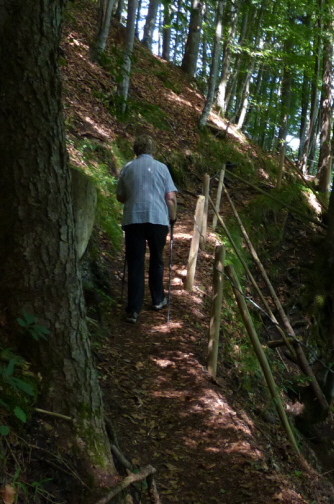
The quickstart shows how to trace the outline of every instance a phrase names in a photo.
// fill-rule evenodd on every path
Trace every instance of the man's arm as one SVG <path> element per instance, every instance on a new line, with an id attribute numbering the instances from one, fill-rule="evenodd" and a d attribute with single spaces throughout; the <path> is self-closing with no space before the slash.
<path id="1" fill-rule="evenodd" d="M 165 194 L 165 200 L 168 207 L 169 215 L 170 220 L 175 221 L 176 219 L 177 203 L 176 196 L 175 192 L 169 192 Z"/>

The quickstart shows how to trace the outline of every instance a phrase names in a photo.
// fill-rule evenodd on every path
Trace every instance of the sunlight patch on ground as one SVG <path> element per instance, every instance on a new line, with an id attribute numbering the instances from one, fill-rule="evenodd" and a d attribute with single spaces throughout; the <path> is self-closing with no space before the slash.
<path id="1" fill-rule="evenodd" d="M 172 367 L 176 367 L 176 366 L 175 362 L 171 361 L 167 359 L 162 359 L 151 357 L 151 360 L 156 363 L 159 367 L 163 368 Z"/>
<path id="2" fill-rule="evenodd" d="M 270 180 L 270 178 L 269 174 L 262 169 L 263 168 L 258 168 L 258 172 L 260 176 L 266 180 Z"/>
<path id="3" fill-rule="evenodd" d="M 179 322 L 171 321 L 161 324 L 157 325 L 152 327 L 149 333 L 166 333 L 170 332 L 171 329 L 179 329 L 183 327 L 183 323 Z"/>
<path id="4" fill-rule="evenodd" d="M 88 116 L 81 116 L 81 114 L 79 114 L 82 118 L 82 119 L 93 127 L 95 131 L 96 131 L 101 135 L 107 138 L 106 139 L 107 141 L 109 138 L 109 136 L 107 132 L 101 126 Z"/>
<path id="5" fill-rule="evenodd" d="M 191 239 L 192 235 L 188 233 L 178 232 L 176 233 L 174 233 L 174 239 L 184 239 L 188 240 Z"/>
<path id="6" fill-rule="evenodd" d="M 306 197 L 310 205 L 317 214 L 321 214 L 322 213 L 322 209 L 321 206 L 314 193 L 308 192 L 304 192 L 304 194 Z"/>

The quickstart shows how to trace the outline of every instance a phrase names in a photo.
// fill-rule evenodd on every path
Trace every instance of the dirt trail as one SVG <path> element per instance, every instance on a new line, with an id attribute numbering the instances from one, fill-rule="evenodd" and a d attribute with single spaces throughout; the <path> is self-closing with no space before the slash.
<path id="1" fill-rule="evenodd" d="M 220 364 L 218 371 L 219 385 L 211 381 L 205 370 L 210 304 L 210 295 L 215 234 L 209 235 L 207 252 L 200 252 L 193 292 L 189 293 L 182 289 L 192 230 L 195 199 L 188 201 L 188 209 L 180 214 L 180 219 L 175 226 L 174 258 L 170 323 L 166 322 L 166 310 L 157 313 L 151 310 L 147 283 L 145 305 L 136 325 L 127 324 L 123 319 L 124 305 L 116 304 L 109 323 L 110 337 L 103 346 L 99 368 L 103 375 L 102 382 L 109 416 L 117 430 L 120 446 L 124 456 L 140 467 L 150 463 L 157 469 L 157 484 L 162 503 L 179 502 L 193 504 L 219 503 L 223 504 L 238 503 L 333 503 L 330 496 L 331 486 L 327 488 L 314 471 L 301 469 L 282 429 L 277 425 L 265 424 L 245 409 L 241 398 Z M 112 267 L 116 285 L 115 298 L 120 300 L 122 260 L 120 255 Z M 149 501 L 144 490 L 141 503 Z M 165 285 L 168 285 L 168 267 L 165 271 Z M 165 261 L 168 265 L 168 243 Z"/>

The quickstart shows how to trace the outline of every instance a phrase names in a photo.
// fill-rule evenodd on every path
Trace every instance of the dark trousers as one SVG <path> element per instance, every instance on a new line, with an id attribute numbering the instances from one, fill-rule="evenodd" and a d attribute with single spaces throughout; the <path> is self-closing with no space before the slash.
<path id="1" fill-rule="evenodd" d="M 149 286 L 153 305 L 159 304 L 163 301 L 164 297 L 163 277 L 164 273 L 163 250 L 166 243 L 166 239 L 168 232 L 169 226 L 147 223 L 141 224 L 132 224 L 124 226 L 125 236 L 126 258 L 128 266 L 128 305 L 126 310 L 128 313 L 134 311 L 139 313 L 142 307 L 144 298 L 144 282 L 145 262 L 146 242 L 147 240 L 150 252 L 149 271 Z"/>

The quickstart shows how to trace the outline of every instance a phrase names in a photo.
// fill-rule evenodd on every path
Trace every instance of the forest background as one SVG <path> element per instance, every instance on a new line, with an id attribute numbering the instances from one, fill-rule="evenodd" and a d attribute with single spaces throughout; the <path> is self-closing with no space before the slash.
<path id="1" fill-rule="evenodd" d="M 8 362 L 2 373 L 4 388 L 9 395 L 2 398 L 3 409 L 25 423 L 27 403 L 39 393 L 38 406 L 75 419 L 75 427 L 67 425 L 60 427 L 65 451 L 76 450 L 80 455 L 82 473 L 93 474 L 97 481 L 113 484 L 108 478 L 116 473 L 105 428 L 102 399 L 93 365 L 86 320 L 80 268 L 75 245 L 75 235 L 61 98 L 59 66 L 66 64 L 66 52 L 60 48 L 61 30 L 65 6 L 63 2 L 43 2 L 37 7 L 30 2 L 7 1 L 1 2 L 1 47 L 3 80 L 1 99 L 0 147 L 3 154 L 3 184 L 1 190 L 1 278 L 0 293 L 3 340 Z M 123 132 L 126 141 L 111 149 L 122 161 L 129 155 L 129 138 L 142 126 L 151 133 L 154 119 L 163 122 L 156 107 L 137 107 L 131 96 L 131 89 L 140 88 L 141 80 L 137 73 L 131 81 L 135 61 L 134 44 L 142 30 L 142 45 L 150 51 L 153 47 L 160 58 L 181 68 L 194 92 L 207 97 L 198 110 L 198 131 L 211 120 L 209 128 L 215 129 L 214 121 L 224 118 L 225 130 L 233 124 L 233 132 L 242 131 L 255 144 L 268 152 L 277 153 L 270 176 L 279 192 L 286 177 L 285 166 L 288 138 L 298 139 L 298 149 L 288 153 L 307 181 L 314 177 L 326 215 L 327 231 L 322 265 L 324 292 L 321 338 L 322 356 L 325 356 L 327 373 L 323 384 L 329 406 L 333 398 L 332 353 L 334 348 L 332 295 L 333 221 L 333 201 L 329 197 L 332 155 L 332 92 L 333 2 L 187 2 L 151 2 L 147 4 L 129 0 L 128 3 L 105 1 L 90 6 L 96 13 L 95 36 L 91 37 L 89 51 L 91 64 L 111 73 L 111 86 L 95 92 L 95 96 L 124 127 Z M 180 184 L 187 182 L 185 171 L 175 153 L 176 125 L 168 132 L 168 121 L 161 133 L 167 159 L 173 159 L 170 168 Z M 32 363 L 34 374 L 41 372 L 43 379 L 41 384 L 13 376 L 20 361 L 16 354 L 7 353 L 9 348 Z M 108 48 L 112 16 L 125 24 L 125 33 Z M 168 80 L 170 70 L 162 71 L 160 77 L 175 95 L 181 94 L 175 83 Z M 221 156 L 220 162 L 234 162 L 242 159 L 229 147 Z M 107 223 L 117 242 L 117 205 Z M 67 140 L 70 153 L 75 141 L 70 137 L 75 124 L 67 119 Z M 134 114 L 145 119 L 130 130 Z M 2 423 L 1 434 L 6 437 L 10 431 L 6 421 Z M 70 36 L 67 42 L 80 48 L 81 42 Z M 66 14 L 75 28 L 75 17 L 69 8 Z M 183 141 L 181 157 L 187 156 Z M 12 401 L 13 389 L 20 399 Z M 18 332 L 17 321 L 24 330 Z"/>

